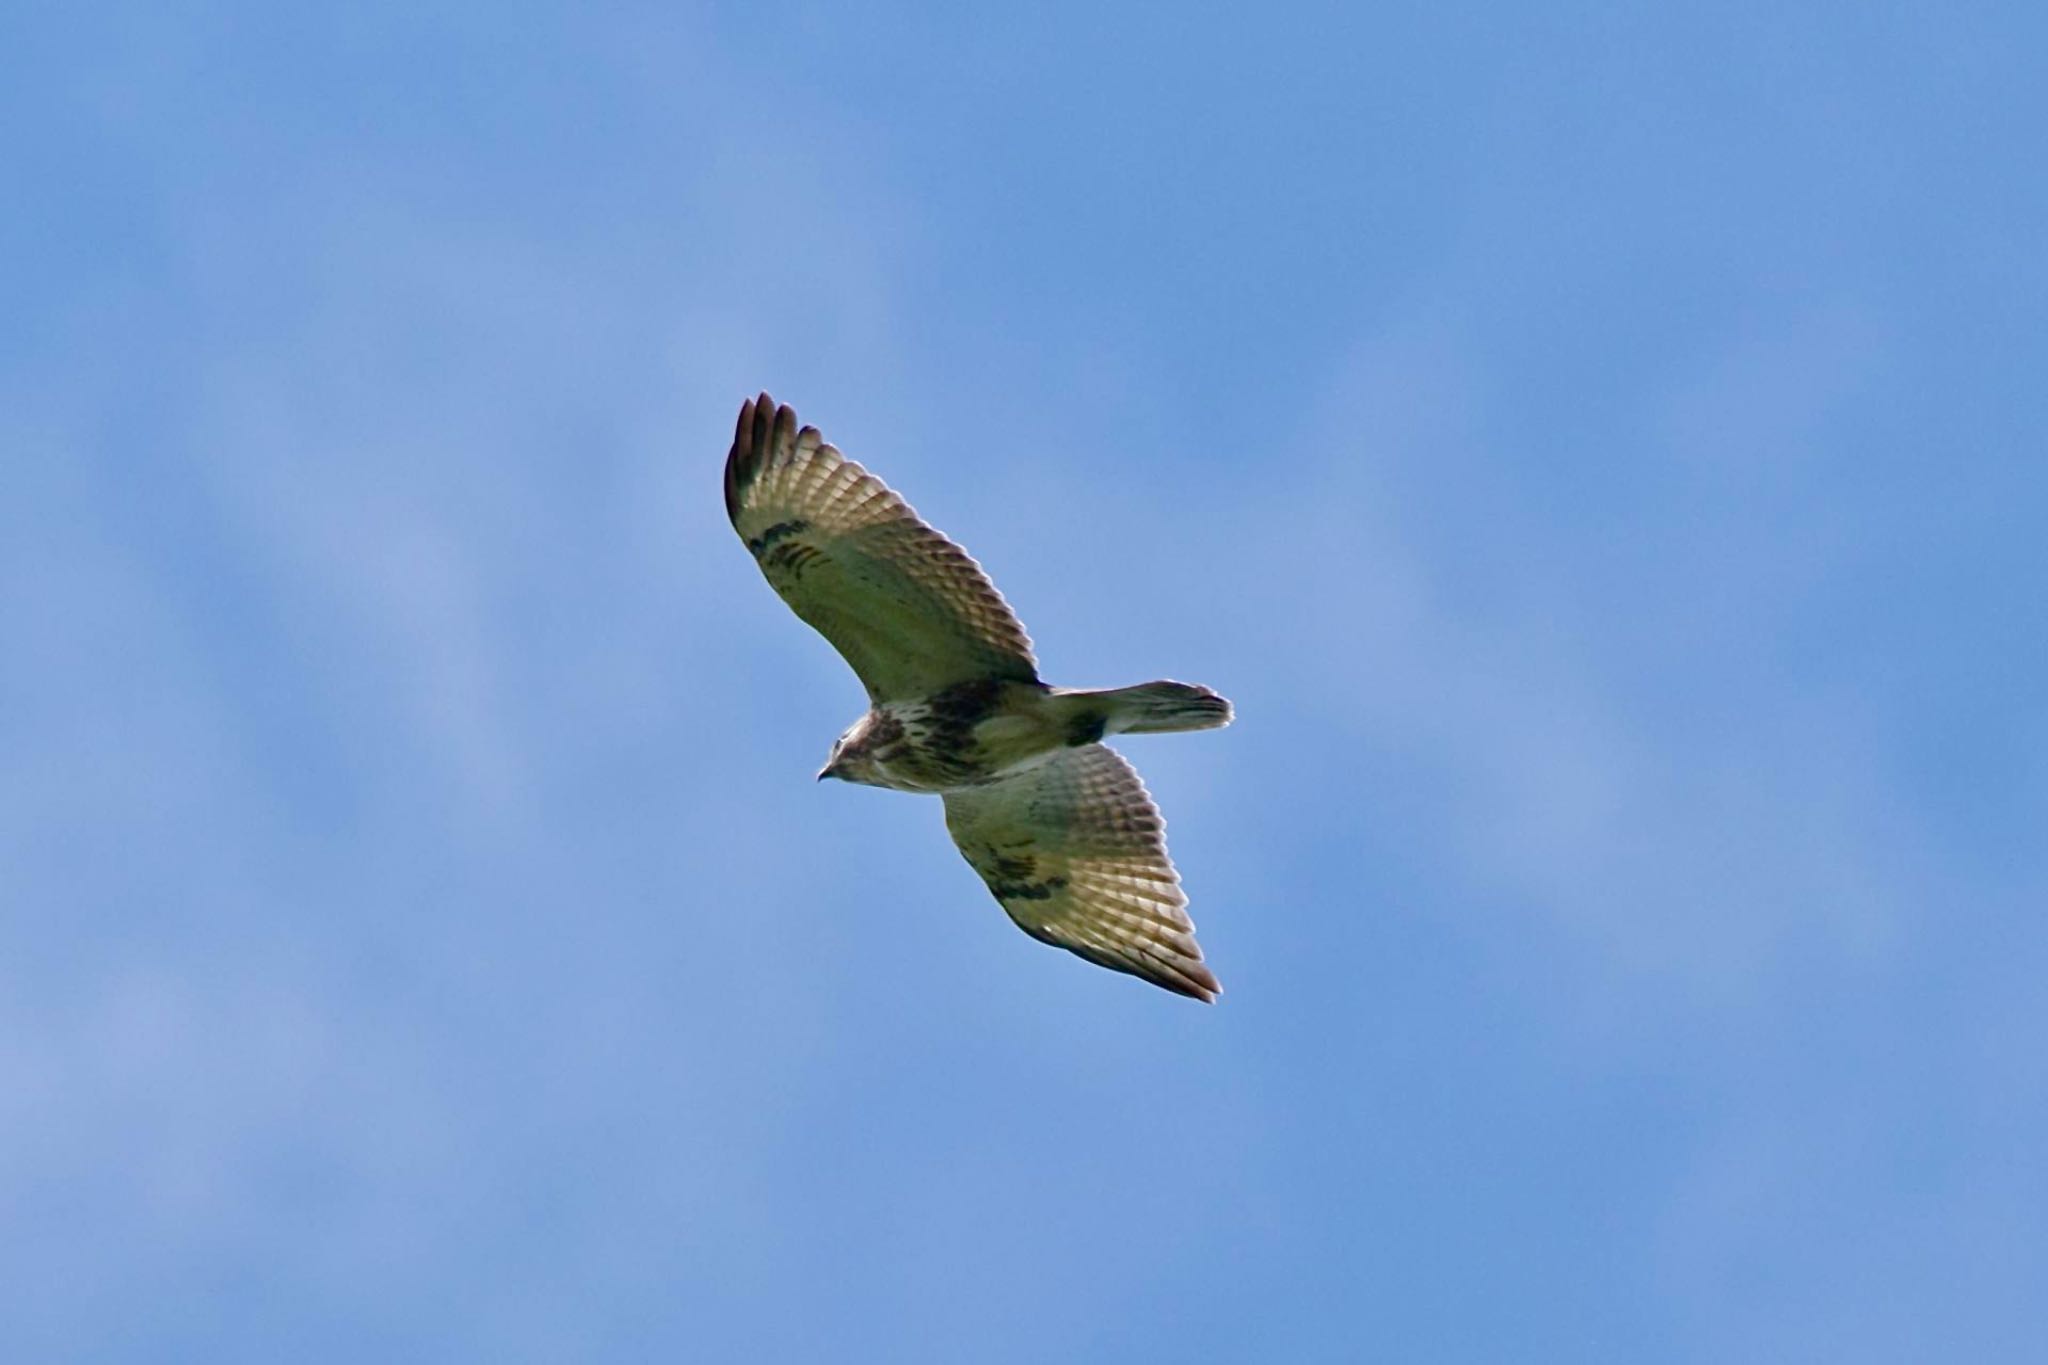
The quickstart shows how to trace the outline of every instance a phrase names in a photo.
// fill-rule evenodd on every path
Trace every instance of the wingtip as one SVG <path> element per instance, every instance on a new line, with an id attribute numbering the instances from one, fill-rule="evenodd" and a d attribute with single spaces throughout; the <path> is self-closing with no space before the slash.
<path id="1" fill-rule="evenodd" d="M 1184 969 L 1181 980 L 1167 988 L 1206 1005 L 1214 1005 L 1223 992 L 1223 986 L 1204 964 L 1197 962 L 1191 970 Z"/>
<path id="2" fill-rule="evenodd" d="M 1189 939 L 1181 950 L 1170 954 L 1141 950 L 1136 955 L 1118 957 L 1081 952 L 1076 954 L 1114 970 L 1131 975 L 1161 989 L 1204 1004 L 1215 1004 L 1224 988 L 1201 956 L 1200 949 Z"/>
<path id="3" fill-rule="evenodd" d="M 1189 921 L 1176 945 L 1177 951 L 1171 955 L 1148 955 L 1151 971 L 1145 973 L 1146 980 L 1205 1004 L 1214 1004 L 1223 992 L 1222 985 L 1203 957 L 1200 947 L 1193 938 L 1194 927 Z"/>
<path id="4" fill-rule="evenodd" d="M 738 416 L 733 440 L 723 472 L 724 499 L 729 519 L 737 521 L 740 494 L 752 477 L 754 444 L 752 438 L 757 400 L 748 398 L 743 403 Z"/>
<path id="5" fill-rule="evenodd" d="M 1170 974 L 1150 971 L 1130 971 L 1129 973 L 1163 990 L 1205 1005 L 1214 1005 L 1223 992 L 1221 985 L 1205 971 L 1198 975 L 1182 972 Z"/>
<path id="6" fill-rule="evenodd" d="M 789 405 L 778 405 L 765 389 L 755 397 L 744 400 L 737 420 L 734 439 L 724 470 L 724 496 L 729 519 L 737 520 L 740 499 L 765 462 L 778 447 L 797 439 L 797 417 Z"/>

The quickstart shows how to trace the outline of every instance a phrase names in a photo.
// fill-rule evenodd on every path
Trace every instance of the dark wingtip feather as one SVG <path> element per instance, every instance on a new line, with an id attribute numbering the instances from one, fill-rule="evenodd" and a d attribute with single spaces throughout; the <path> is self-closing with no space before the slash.
<path id="1" fill-rule="evenodd" d="M 787 405 L 778 407 L 768 393 L 764 391 L 743 403 L 737 421 L 734 440 L 724 469 L 724 497 L 729 519 L 737 521 L 741 499 L 787 432 L 794 434 L 795 414 Z"/>
<path id="2" fill-rule="evenodd" d="M 1151 955 L 1129 956 L 1107 952 L 1085 945 L 1061 941 L 1017 921 L 1029 934 L 1097 965 L 1139 979 L 1169 992 L 1207 1004 L 1213 1004 L 1222 993 L 1222 985 L 1201 959 L 1170 959 Z"/>
<path id="3" fill-rule="evenodd" d="M 771 443 L 777 408 L 773 399 L 764 391 L 757 396 L 754 404 L 752 428 L 750 437 L 754 458 L 757 463 L 766 460 L 772 453 Z"/>
<path id="4" fill-rule="evenodd" d="M 1221 984 L 1203 959 L 1192 938 L 1192 925 L 1173 952 L 1142 951 L 1134 974 L 1166 990 L 1212 1005 L 1222 992 Z"/>
<path id="5" fill-rule="evenodd" d="M 798 422 L 793 409 L 786 404 L 773 408 L 774 418 L 772 433 L 773 444 L 772 451 L 779 452 L 793 447 L 798 431 Z"/>
<path id="6" fill-rule="evenodd" d="M 752 445 L 750 437 L 756 399 L 744 400 L 738 416 L 733 442 L 724 469 L 723 487 L 725 504 L 729 519 L 736 523 L 740 496 L 752 478 L 751 459 Z"/>
<path id="7" fill-rule="evenodd" d="M 1203 963 L 1198 962 L 1180 967 L 1178 979 L 1169 981 L 1159 975 L 1146 978 L 1169 990 L 1205 1004 L 1214 1004 L 1222 992 L 1221 984 Z"/>

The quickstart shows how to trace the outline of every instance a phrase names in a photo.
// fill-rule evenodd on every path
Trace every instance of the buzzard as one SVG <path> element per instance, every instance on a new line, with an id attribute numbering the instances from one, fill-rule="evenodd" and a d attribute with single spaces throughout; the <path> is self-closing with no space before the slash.
<path id="1" fill-rule="evenodd" d="M 1196 943 L 1157 809 L 1131 765 L 1101 742 L 1107 735 L 1209 729 L 1230 723 L 1231 704 L 1207 688 L 1167 680 L 1096 692 L 1043 684 L 1026 632 L 975 560 L 917 516 L 904 500 L 764 393 L 743 405 L 724 474 L 725 504 L 733 525 L 775 591 L 846 659 L 866 689 L 871 709 L 838 739 L 819 777 L 943 796 L 948 830 L 965 858 L 1024 932 L 1103 966 L 1209 1003 L 1221 990 Z"/>

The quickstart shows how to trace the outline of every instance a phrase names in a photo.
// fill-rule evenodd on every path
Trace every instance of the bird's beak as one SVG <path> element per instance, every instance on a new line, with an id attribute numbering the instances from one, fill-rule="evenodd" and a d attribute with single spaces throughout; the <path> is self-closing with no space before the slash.
<path id="1" fill-rule="evenodd" d="M 827 764 L 817 775 L 817 780 L 822 781 L 830 777 L 835 777 L 838 775 L 833 764 Z"/>

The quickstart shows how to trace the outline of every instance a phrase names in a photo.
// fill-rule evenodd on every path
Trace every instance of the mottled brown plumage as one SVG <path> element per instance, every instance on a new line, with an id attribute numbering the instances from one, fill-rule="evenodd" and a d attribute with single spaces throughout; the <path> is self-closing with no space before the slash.
<path id="1" fill-rule="evenodd" d="M 725 472 L 725 502 L 732 523 L 774 590 L 846 658 L 868 693 L 871 709 L 842 736 L 820 776 L 944 796 L 949 829 L 962 852 L 1012 918 L 1029 934 L 1094 962 L 1206 1002 L 1221 990 L 1196 945 L 1157 809 L 1129 764 L 1099 742 L 1108 734 L 1215 728 L 1230 722 L 1230 704 L 1206 688 L 1166 680 L 1102 692 L 1050 688 L 1039 679 L 1029 637 L 986 575 L 962 549 L 920 520 L 900 497 L 763 394 L 743 405 Z"/>

